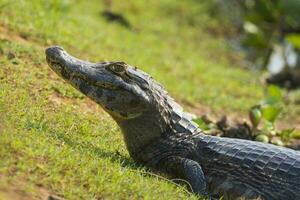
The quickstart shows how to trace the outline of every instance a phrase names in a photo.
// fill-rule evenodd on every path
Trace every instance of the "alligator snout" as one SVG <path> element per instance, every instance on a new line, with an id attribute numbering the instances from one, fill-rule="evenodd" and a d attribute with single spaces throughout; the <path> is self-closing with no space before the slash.
<path id="1" fill-rule="evenodd" d="M 59 61 L 61 58 L 64 51 L 64 49 L 62 47 L 58 46 L 51 46 L 53 47 L 49 47 L 45 50 L 46 58 L 48 63 L 59 62 Z"/>

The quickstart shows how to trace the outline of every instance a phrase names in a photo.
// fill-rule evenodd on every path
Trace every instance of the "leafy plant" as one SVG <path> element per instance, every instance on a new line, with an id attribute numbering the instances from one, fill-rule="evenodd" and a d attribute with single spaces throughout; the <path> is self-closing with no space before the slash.
<path id="1" fill-rule="evenodd" d="M 252 107 L 249 111 L 249 116 L 252 127 L 252 132 L 255 137 L 255 140 L 263 142 L 269 142 L 278 145 L 282 146 L 288 143 L 291 139 L 296 138 L 300 138 L 300 133 L 294 129 L 291 128 L 282 130 L 278 130 L 276 126 L 276 122 L 282 112 L 283 108 L 283 102 L 282 104 L 283 95 L 281 89 L 274 85 L 270 85 L 267 89 L 267 94 L 265 99 L 259 104 Z"/>
<path id="2" fill-rule="evenodd" d="M 251 125 L 245 122 L 243 124 L 239 124 L 235 127 L 230 127 L 226 121 L 221 120 L 215 123 L 205 117 L 196 118 L 194 121 L 199 125 L 199 127 L 209 134 L 213 133 L 216 135 L 224 135 L 234 136 L 238 132 L 243 132 L 242 128 L 250 129 L 250 132 L 245 132 L 242 134 L 251 134 L 251 137 L 244 136 L 241 138 L 251 138 L 255 140 L 260 142 L 271 143 L 276 145 L 283 146 L 287 145 L 292 139 L 300 139 L 300 131 L 292 128 L 280 130 L 277 128 L 276 124 L 282 112 L 284 107 L 283 102 L 283 95 L 282 90 L 278 87 L 273 85 L 269 85 L 266 90 L 266 97 L 259 104 L 252 106 L 249 110 L 249 118 Z"/>

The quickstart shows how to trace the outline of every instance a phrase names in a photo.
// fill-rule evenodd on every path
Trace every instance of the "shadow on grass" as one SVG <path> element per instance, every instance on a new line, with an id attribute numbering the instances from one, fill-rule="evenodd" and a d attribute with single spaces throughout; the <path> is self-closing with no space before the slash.
<path id="1" fill-rule="evenodd" d="M 36 130 L 34 131 L 49 133 L 47 136 L 55 140 L 58 140 L 76 150 L 81 152 L 85 154 L 92 154 L 103 159 L 108 159 L 112 162 L 120 164 L 122 167 L 126 167 L 131 169 L 133 170 L 137 170 L 145 167 L 141 165 L 136 163 L 131 159 L 121 154 L 117 151 L 114 152 L 105 150 L 98 147 L 94 147 L 94 146 L 88 143 L 80 142 L 76 141 L 64 133 L 63 132 L 59 132 L 54 129 L 52 129 L 48 126 L 48 122 L 42 118 L 41 118 L 37 120 L 29 120 L 25 122 L 24 128 L 28 130 Z"/>
<path id="2" fill-rule="evenodd" d="M 73 149 L 86 155 L 88 154 L 103 159 L 107 159 L 110 161 L 130 170 L 134 171 L 139 174 L 145 177 L 154 177 L 162 180 L 168 182 L 172 183 L 178 186 L 186 186 L 190 188 L 189 184 L 185 181 L 180 179 L 174 179 L 170 176 L 157 170 L 149 168 L 140 164 L 136 163 L 130 158 L 120 154 L 117 150 L 113 152 L 114 151 L 108 151 L 101 148 L 92 146 L 90 143 L 78 142 L 73 139 L 66 134 L 62 132 L 55 131 L 55 129 L 50 129 L 47 125 L 46 121 L 41 120 L 37 120 L 37 121 L 25 124 L 25 127 L 28 131 L 33 129 L 39 132 L 48 133 L 46 136 L 56 141 L 58 141 L 67 145 Z M 192 194 L 184 188 L 182 189 L 189 194 Z"/>
<path id="3" fill-rule="evenodd" d="M 33 121 L 26 123 L 24 128 L 28 130 L 32 130 L 33 129 L 39 132 L 49 133 L 46 136 L 56 141 L 58 141 L 67 145 L 73 149 L 86 155 L 88 154 L 91 155 L 91 154 L 98 158 L 104 159 L 108 159 L 110 161 L 130 170 L 134 171 L 140 174 L 145 177 L 155 177 L 172 183 L 178 185 L 178 182 L 170 180 L 173 177 L 170 177 L 166 174 L 163 173 L 158 170 L 152 169 L 142 165 L 135 162 L 130 158 L 120 154 L 117 150 L 113 152 L 114 151 L 108 151 L 98 147 L 94 147 L 91 143 L 84 143 L 84 141 L 79 142 L 73 139 L 65 133 L 57 131 L 47 126 L 47 121 L 41 120 Z M 182 184 L 185 185 L 185 180 Z"/>
<path id="4" fill-rule="evenodd" d="M 158 178 L 165 181 L 172 183 L 178 186 L 186 186 L 191 189 L 191 186 L 185 181 L 181 179 L 177 179 L 169 180 L 173 178 L 171 177 L 166 174 L 164 174 L 157 170 L 148 168 L 144 166 L 140 165 L 136 163 L 131 159 L 122 155 L 118 152 L 114 152 L 106 151 L 102 149 L 97 147 L 93 147 L 87 144 L 78 143 L 78 142 L 72 140 L 62 133 L 55 133 L 57 134 L 53 134 L 53 138 L 55 138 L 63 142 L 73 148 L 87 154 L 91 153 L 98 157 L 99 157 L 103 159 L 108 159 L 113 162 L 120 164 L 123 167 L 130 168 L 130 169 L 135 171 L 145 177 L 149 177 L 149 176 Z M 139 170 L 143 168 L 143 169 L 146 169 L 146 173 Z M 184 191 L 190 194 L 189 190 Z"/>
<path id="5" fill-rule="evenodd" d="M 142 166 L 137 164 L 131 159 L 123 155 L 122 155 L 117 151 L 113 152 L 109 151 L 107 151 L 98 147 L 93 147 L 92 145 L 80 143 L 80 142 L 75 141 L 68 137 L 63 133 L 53 133 L 55 134 L 51 134 L 51 137 L 59 140 L 65 144 L 66 144 L 72 148 L 77 150 L 86 154 L 92 154 L 103 159 L 108 159 L 113 162 L 116 163 L 121 164 L 122 168 L 123 167 L 131 168 L 133 170 L 137 170 L 141 168 Z"/>

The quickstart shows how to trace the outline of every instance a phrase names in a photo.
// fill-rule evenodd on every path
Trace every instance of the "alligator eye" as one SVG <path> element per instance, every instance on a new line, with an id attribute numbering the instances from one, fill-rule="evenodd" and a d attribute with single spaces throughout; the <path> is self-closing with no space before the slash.
<path id="1" fill-rule="evenodd" d="M 120 63 L 122 62 L 118 63 L 115 63 L 108 66 L 108 69 L 115 73 L 122 74 L 126 71 L 127 67 L 128 66 L 124 63 Z"/>

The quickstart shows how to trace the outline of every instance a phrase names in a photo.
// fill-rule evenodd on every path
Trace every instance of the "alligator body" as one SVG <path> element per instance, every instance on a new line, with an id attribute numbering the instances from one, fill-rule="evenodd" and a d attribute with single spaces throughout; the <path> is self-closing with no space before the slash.
<path id="1" fill-rule="evenodd" d="M 289 200 L 300 199 L 300 152 L 285 148 L 263 143 L 237 139 L 223 138 L 205 135 L 183 110 L 167 93 L 160 84 L 153 80 L 152 77 L 142 71 L 123 62 L 112 62 L 92 63 L 80 60 L 71 56 L 60 47 L 55 46 L 46 49 L 46 58 L 49 65 L 55 72 L 77 89 L 99 104 L 108 112 L 121 128 L 127 148 L 131 156 L 136 162 L 141 163 L 149 167 L 169 174 L 175 178 L 185 179 L 190 185 L 194 193 L 211 197 L 222 197 L 226 199 L 236 199 L 241 197 L 247 199 L 261 198 L 270 200 L 283 199 Z"/>

